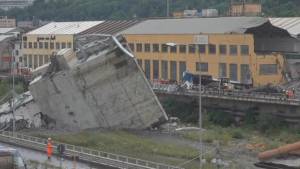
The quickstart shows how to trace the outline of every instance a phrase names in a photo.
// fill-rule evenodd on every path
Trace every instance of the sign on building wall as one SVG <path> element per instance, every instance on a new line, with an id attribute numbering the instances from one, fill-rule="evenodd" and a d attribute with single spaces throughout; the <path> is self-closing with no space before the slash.
<path id="1" fill-rule="evenodd" d="M 197 35 L 195 36 L 194 37 L 194 43 L 197 44 L 205 44 L 205 45 L 209 43 L 209 40 L 208 35 Z"/>

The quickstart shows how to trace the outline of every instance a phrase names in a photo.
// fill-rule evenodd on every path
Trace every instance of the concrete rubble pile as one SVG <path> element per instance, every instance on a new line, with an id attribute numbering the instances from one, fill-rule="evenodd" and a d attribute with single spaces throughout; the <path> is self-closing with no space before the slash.
<path id="1" fill-rule="evenodd" d="M 28 109 L 24 114 L 30 114 L 29 123 L 33 122 L 36 115 L 42 119 L 40 123 L 32 126 L 44 126 L 55 129 L 74 131 L 99 128 L 122 129 L 145 129 L 159 125 L 169 119 L 161 105 L 133 55 L 126 49 L 124 40 L 120 37 L 120 42 L 113 36 L 88 35 L 76 37 L 76 49 L 75 54 L 72 49 L 63 49 L 51 58 L 51 64 L 47 66 L 43 66 L 45 72 L 30 83 L 28 95 L 32 104 L 37 107 L 33 111 Z M 25 103 L 23 107 L 29 107 Z M 20 111 L 17 107 L 16 112 Z"/>
<path id="2" fill-rule="evenodd" d="M 39 128 L 43 126 L 41 118 L 42 116 L 41 112 L 38 106 L 35 102 L 30 92 L 27 92 L 20 95 L 13 100 L 13 103 L 15 106 L 15 111 L 14 115 L 16 120 L 16 128 L 17 130 L 21 129 L 32 128 Z M 12 102 L 12 101 L 9 101 L 0 106 L 0 130 L 12 130 L 13 123 Z"/>

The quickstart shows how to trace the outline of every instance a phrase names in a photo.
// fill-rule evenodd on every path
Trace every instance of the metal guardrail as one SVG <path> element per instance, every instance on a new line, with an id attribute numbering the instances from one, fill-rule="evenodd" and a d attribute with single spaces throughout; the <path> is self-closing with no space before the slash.
<path id="1" fill-rule="evenodd" d="M 296 99 L 287 99 L 284 95 L 278 94 L 270 94 L 255 92 L 248 93 L 244 92 L 236 91 L 224 91 L 212 90 L 202 89 L 202 95 L 203 97 L 212 98 L 220 98 L 234 100 L 260 102 L 278 104 L 291 105 L 300 106 L 300 100 Z M 183 95 L 194 96 L 199 95 L 199 91 L 195 90 L 184 90 L 180 91 L 176 85 L 156 84 L 152 86 L 154 91 L 168 94 Z"/>
<path id="2" fill-rule="evenodd" d="M 71 157 L 76 156 L 81 160 L 102 165 L 107 166 L 123 169 L 184 169 L 184 168 L 153 162 L 129 157 L 121 155 L 114 154 L 106 152 L 94 150 L 73 145 L 56 142 L 54 142 L 53 145 L 55 149 L 60 144 L 64 144 L 66 149 L 65 154 L 66 156 Z M 46 146 L 47 140 L 41 138 L 29 136 L 18 133 L 13 134 L 12 132 L 0 131 L 0 142 L 2 142 L 15 145 L 20 146 L 39 151 L 46 151 Z"/>

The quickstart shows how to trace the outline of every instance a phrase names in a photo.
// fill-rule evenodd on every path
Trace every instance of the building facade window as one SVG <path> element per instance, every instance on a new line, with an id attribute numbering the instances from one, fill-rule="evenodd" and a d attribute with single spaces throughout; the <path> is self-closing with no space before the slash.
<path id="1" fill-rule="evenodd" d="M 241 54 L 241 55 L 246 56 L 250 55 L 249 54 L 249 46 L 247 45 L 242 45 L 240 46 Z"/>
<path id="2" fill-rule="evenodd" d="M 194 54 L 196 51 L 196 45 L 192 44 L 190 44 L 189 47 L 189 53 Z"/>
<path id="3" fill-rule="evenodd" d="M 50 43 L 46 42 L 44 44 L 45 49 L 48 49 L 49 48 L 49 44 Z"/>
<path id="4" fill-rule="evenodd" d="M 175 61 L 170 61 L 170 71 L 171 75 L 170 80 L 177 81 L 177 62 Z"/>
<path id="5" fill-rule="evenodd" d="M 219 78 L 226 78 L 227 76 L 227 67 L 226 63 L 219 63 Z"/>
<path id="6" fill-rule="evenodd" d="M 70 42 L 67 43 L 67 48 L 71 49 L 72 47 L 72 43 Z"/>
<path id="7" fill-rule="evenodd" d="M 136 52 L 142 52 L 142 45 L 143 44 L 140 43 L 136 44 Z"/>
<path id="8" fill-rule="evenodd" d="M 159 79 L 159 61 L 157 60 L 153 60 L 153 79 Z"/>
<path id="9" fill-rule="evenodd" d="M 161 49 L 163 53 L 167 53 L 168 51 L 168 46 L 166 44 L 162 44 L 161 47 Z"/>
<path id="10" fill-rule="evenodd" d="M 28 55 L 28 59 L 29 57 L 28 62 L 28 67 L 31 68 L 32 68 L 33 62 L 33 60 L 32 55 Z"/>
<path id="11" fill-rule="evenodd" d="M 54 42 L 50 42 L 50 49 L 54 49 Z"/>
<path id="12" fill-rule="evenodd" d="M 153 44 L 152 48 L 153 46 L 153 52 L 160 52 L 159 48 L 159 44 Z"/>
<path id="13" fill-rule="evenodd" d="M 39 66 L 42 66 L 43 64 L 43 55 L 39 55 Z"/>
<path id="14" fill-rule="evenodd" d="M 38 47 L 38 46 L 37 42 L 34 42 L 33 45 L 34 49 L 37 49 Z"/>
<path id="15" fill-rule="evenodd" d="M 66 47 L 66 43 L 64 42 L 62 42 L 61 47 L 63 49 L 67 48 Z"/>
<path id="16" fill-rule="evenodd" d="M 241 64 L 241 71 L 240 69 L 241 73 L 241 83 L 245 83 L 247 84 L 251 83 L 251 76 L 250 69 L 248 64 Z"/>
<path id="17" fill-rule="evenodd" d="M 162 62 L 161 60 L 161 75 L 162 79 L 167 80 L 169 79 L 168 72 L 168 61 L 163 60 Z"/>
<path id="18" fill-rule="evenodd" d="M 229 67 L 230 75 L 229 73 L 230 79 L 230 80 L 235 81 L 239 80 L 238 79 L 238 68 L 237 64 L 230 64 L 230 69 Z"/>
<path id="19" fill-rule="evenodd" d="M 143 61 L 141 59 L 137 59 L 137 61 L 140 67 L 143 68 L 142 65 L 143 65 Z"/>
<path id="20" fill-rule="evenodd" d="M 31 50 L 32 46 L 32 42 L 29 42 L 28 45 L 28 46 Z"/>
<path id="21" fill-rule="evenodd" d="M 44 55 L 44 63 L 48 63 L 49 61 L 49 56 L 48 55 Z"/>
<path id="22" fill-rule="evenodd" d="M 212 44 L 210 44 L 209 47 L 209 54 L 216 54 L 216 45 Z"/>
<path id="23" fill-rule="evenodd" d="M 27 42 L 23 42 L 23 48 L 25 48 L 26 50 L 27 46 Z"/>
<path id="24" fill-rule="evenodd" d="M 129 43 L 129 47 L 132 52 L 135 52 L 135 47 L 134 43 Z"/>
<path id="25" fill-rule="evenodd" d="M 60 48 L 60 43 L 58 42 L 56 42 L 56 49 L 59 50 Z"/>
<path id="26" fill-rule="evenodd" d="M 42 49 L 43 49 L 43 42 L 39 42 L 39 48 Z"/>
<path id="27" fill-rule="evenodd" d="M 151 50 L 150 44 L 149 43 L 145 43 L 147 44 L 144 44 L 144 52 L 150 52 Z"/>
<path id="28" fill-rule="evenodd" d="M 186 53 L 187 51 L 186 45 L 180 45 L 179 48 L 179 52 L 182 53 Z"/>
<path id="29" fill-rule="evenodd" d="M 170 46 L 170 52 L 173 53 L 177 53 L 177 46 Z"/>
<path id="30" fill-rule="evenodd" d="M 25 67 L 27 67 L 28 66 L 27 61 L 27 55 L 23 55 L 23 59 L 24 63 L 23 61 Z"/>
<path id="31" fill-rule="evenodd" d="M 219 51 L 220 55 L 227 55 L 227 46 L 225 45 L 219 45 Z"/>
<path id="32" fill-rule="evenodd" d="M 144 72 L 145 70 L 145 75 L 147 79 L 150 79 L 151 69 L 150 71 L 151 67 L 150 64 L 150 60 L 146 60 L 144 61 L 145 65 L 144 64 L 145 69 Z"/>
<path id="33" fill-rule="evenodd" d="M 35 70 L 38 66 L 38 55 L 34 55 L 34 68 Z"/>
<path id="34" fill-rule="evenodd" d="M 230 45 L 230 55 L 232 56 L 236 56 L 238 53 L 237 45 Z"/>
<path id="35" fill-rule="evenodd" d="M 203 62 L 199 63 L 201 62 L 196 62 L 196 71 L 200 72 L 198 71 L 203 72 L 208 72 L 209 66 L 208 68 L 208 63 Z"/>
<path id="36" fill-rule="evenodd" d="M 179 78 L 181 82 L 183 79 L 183 73 L 187 70 L 186 66 L 186 62 L 184 61 L 180 61 L 179 64 Z"/>
<path id="37" fill-rule="evenodd" d="M 203 44 L 199 45 L 198 46 L 198 52 L 201 54 L 205 54 L 206 52 L 206 45 L 201 45 Z"/>
<path id="38" fill-rule="evenodd" d="M 278 65 L 276 64 L 261 64 L 260 67 L 260 75 L 277 75 L 278 73 Z"/>

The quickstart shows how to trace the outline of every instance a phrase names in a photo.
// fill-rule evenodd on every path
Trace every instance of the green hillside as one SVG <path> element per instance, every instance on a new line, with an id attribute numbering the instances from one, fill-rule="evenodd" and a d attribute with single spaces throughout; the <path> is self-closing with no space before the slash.
<path id="1" fill-rule="evenodd" d="M 29 20 L 33 18 L 36 18 L 44 20 L 54 20 L 58 21 L 71 20 L 90 20 L 113 19 L 129 19 L 137 17 L 139 18 L 154 17 L 161 17 L 166 15 L 166 0 L 37 0 L 34 5 L 24 9 L 13 9 L 9 11 L 0 11 L 1 15 L 15 16 L 18 20 Z M 263 9 L 265 16 L 276 16 L 281 17 L 296 16 L 300 16 L 300 0 L 260 0 L 263 5 Z M 217 8 L 223 15 L 228 9 L 229 0 L 170 0 L 171 4 L 171 11 L 179 11 L 185 9 Z"/>

